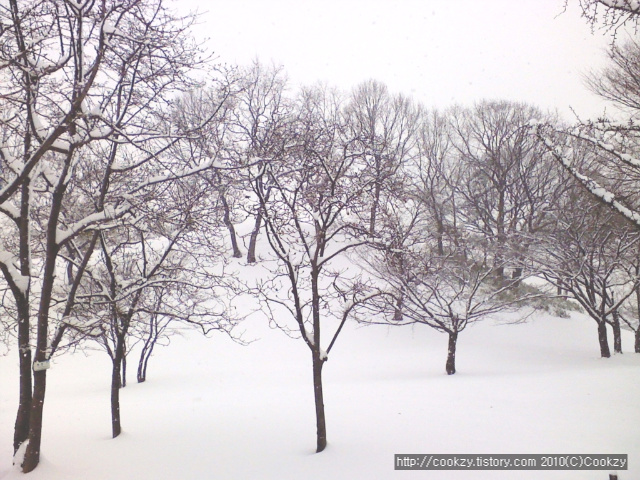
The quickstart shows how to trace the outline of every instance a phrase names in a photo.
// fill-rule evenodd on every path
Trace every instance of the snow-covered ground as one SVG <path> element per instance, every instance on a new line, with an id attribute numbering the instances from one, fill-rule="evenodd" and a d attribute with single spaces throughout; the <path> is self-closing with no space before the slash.
<path id="1" fill-rule="evenodd" d="M 57 359 L 49 373 L 40 467 L 26 477 L 11 466 L 12 432 L 17 399 L 17 355 L 0 357 L 0 479 L 5 480 L 28 478 L 34 480 L 283 479 L 546 479 L 606 480 L 610 471 L 394 471 L 394 453 L 629 453 L 629 471 L 618 471 L 620 480 L 640 479 L 640 355 L 632 353 L 632 336 L 625 332 L 623 347 L 627 353 L 608 359 L 599 359 L 595 323 L 576 313 L 570 320 L 537 315 L 524 324 L 504 325 L 484 321 L 460 334 L 457 375 L 449 377 L 444 372 L 446 337 L 423 326 L 397 328 L 348 326 L 337 342 L 324 371 L 329 446 L 325 452 L 315 455 L 315 428 L 310 355 L 305 345 L 265 326 L 257 317 L 244 323 L 245 337 L 261 339 L 244 347 L 221 335 L 206 339 L 192 332 L 157 351 L 150 364 L 148 382 L 135 384 L 135 357 L 131 357 L 129 385 L 122 392 L 123 435 L 110 439 L 109 398 L 110 362 L 104 353 L 66 355 Z"/>

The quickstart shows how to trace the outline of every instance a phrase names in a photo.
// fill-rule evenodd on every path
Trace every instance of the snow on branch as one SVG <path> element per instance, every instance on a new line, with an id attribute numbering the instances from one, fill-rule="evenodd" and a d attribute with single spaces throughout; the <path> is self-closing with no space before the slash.
<path id="1" fill-rule="evenodd" d="M 12 205 L 7 202 L 3 202 L 5 203 L 0 204 L 0 211 L 9 217 L 14 221 L 18 221 L 20 217 L 20 213 L 19 210 Z"/>
<path id="2" fill-rule="evenodd" d="M 225 168 L 216 159 L 212 159 L 199 166 L 190 169 L 186 169 L 165 175 L 161 175 L 152 177 L 132 190 L 129 194 L 130 195 L 151 186 L 196 175 L 212 169 L 216 169 Z"/>
<path id="3" fill-rule="evenodd" d="M 550 141 L 548 137 L 541 132 L 542 126 L 537 126 L 536 134 L 543 144 L 571 175 L 577 180 L 594 196 L 601 202 L 609 206 L 635 225 L 640 229 L 640 213 L 629 208 L 618 201 L 614 193 L 606 189 L 593 179 L 581 173 L 574 167 L 569 159 L 561 152 L 559 148 Z M 609 151 L 608 147 L 603 149 Z"/>
<path id="4" fill-rule="evenodd" d="M 131 207 L 127 204 L 117 209 L 107 209 L 92 214 L 75 223 L 67 229 L 58 228 L 56 234 L 56 243 L 59 245 L 63 244 L 76 235 L 88 227 L 94 224 L 114 220 L 127 213 L 130 208 Z"/>
<path id="5" fill-rule="evenodd" d="M 569 135 L 577 139 L 587 141 L 617 158 L 627 165 L 636 169 L 640 169 L 640 159 L 619 151 L 612 145 L 594 137 L 583 133 L 574 133 L 568 132 Z"/>
<path id="6" fill-rule="evenodd" d="M 3 250 L 4 251 L 0 251 L 0 268 L 7 278 L 7 280 L 13 288 L 17 288 L 24 296 L 29 288 L 30 277 L 22 275 L 14 265 L 18 263 L 18 259 L 11 253 Z"/>

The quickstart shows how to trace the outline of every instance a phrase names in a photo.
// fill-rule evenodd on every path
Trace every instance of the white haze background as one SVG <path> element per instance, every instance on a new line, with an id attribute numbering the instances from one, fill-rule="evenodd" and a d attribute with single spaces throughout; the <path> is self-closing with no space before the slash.
<path id="1" fill-rule="evenodd" d="M 197 32 L 201 38 L 208 38 L 208 44 L 222 62 L 246 64 L 256 58 L 284 66 L 293 85 L 310 84 L 320 81 L 348 90 L 361 81 L 373 78 L 386 83 L 392 91 L 409 94 L 429 107 L 445 108 L 455 103 L 467 105 L 482 99 L 501 99 L 530 102 L 544 109 L 558 110 L 567 120 L 574 120 L 572 109 L 584 119 L 601 115 L 606 105 L 583 86 L 582 77 L 591 69 L 603 64 L 606 50 L 612 38 L 601 31 L 594 32 L 580 15 L 577 0 L 571 0 L 565 11 L 564 0 L 322 0 L 242 0 L 210 2 L 180 0 L 175 3 L 182 9 L 203 12 Z M 629 34 L 621 31 L 620 39 Z"/>

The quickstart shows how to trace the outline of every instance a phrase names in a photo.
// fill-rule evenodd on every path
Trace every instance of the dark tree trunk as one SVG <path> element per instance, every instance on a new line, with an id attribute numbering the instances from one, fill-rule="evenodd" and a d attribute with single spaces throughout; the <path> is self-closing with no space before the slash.
<path id="1" fill-rule="evenodd" d="M 456 351 L 458 332 L 456 331 L 449 332 L 448 346 L 448 350 L 446 366 L 446 372 L 448 375 L 452 375 L 456 373 L 455 361 L 456 359 Z"/>
<path id="2" fill-rule="evenodd" d="M 634 352 L 636 353 L 640 353 L 640 324 L 635 332 Z"/>
<path id="3" fill-rule="evenodd" d="M 322 382 L 322 368 L 325 360 L 319 358 L 319 353 L 316 352 L 312 352 L 313 360 L 313 375 L 314 393 L 316 414 L 317 434 L 317 453 L 321 452 L 326 448 L 327 442 L 326 424 Z"/>
<path id="4" fill-rule="evenodd" d="M 231 220 L 230 209 L 225 196 L 221 191 L 220 196 L 221 202 L 223 206 L 223 221 L 229 232 L 233 251 L 233 258 L 241 258 L 242 256 L 238 243 L 235 228 Z"/>
<path id="5" fill-rule="evenodd" d="M 147 370 L 149 358 L 152 354 L 156 342 L 158 338 L 158 327 L 156 318 L 152 317 L 149 323 L 149 333 L 141 352 L 138 364 L 137 377 L 138 384 L 146 381 Z"/>
<path id="6" fill-rule="evenodd" d="M 496 262 L 499 266 L 496 270 L 496 274 L 499 279 L 504 279 L 505 277 L 504 269 L 506 241 L 505 224 L 505 193 L 502 181 L 498 187 L 499 195 L 497 209 L 496 227 L 497 237 L 497 245 Z"/>
<path id="7" fill-rule="evenodd" d="M 28 306 L 25 306 L 27 311 L 25 316 L 25 312 L 19 315 L 18 329 L 19 359 L 19 404 L 15 422 L 14 437 L 14 455 L 22 443 L 27 440 L 29 435 L 30 413 L 32 402 L 32 377 L 31 373 L 32 355 L 30 344 Z M 23 310 L 19 304 L 18 309 Z"/>
<path id="8" fill-rule="evenodd" d="M 614 337 L 614 353 L 623 354 L 622 349 L 621 330 L 620 321 L 618 313 L 614 311 L 613 316 L 612 326 Z"/>
<path id="9" fill-rule="evenodd" d="M 606 327 L 607 323 L 602 319 L 598 324 L 598 337 L 601 355 L 602 358 L 609 358 L 611 355 L 609 347 Z"/>
<path id="10" fill-rule="evenodd" d="M 437 240 L 437 251 L 439 256 L 444 256 L 444 236 L 445 232 L 444 225 L 441 214 L 437 209 L 435 215 L 436 222 Z"/>
<path id="11" fill-rule="evenodd" d="M 32 358 L 30 339 L 29 289 L 25 292 L 15 290 L 16 305 L 18 310 L 18 343 L 19 365 L 19 402 L 14 431 L 14 455 L 22 443 L 27 440 L 29 434 L 30 414 L 32 399 L 32 376 L 31 372 Z M 29 235 L 30 183 L 28 178 L 22 188 L 20 220 L 19 230 L 20 234 L 20 257 L 21 275 L 30 277 L 30 242 Z"/>
<path id="12" fill-rule="evenodd" d="M 116 346 L 112 363 L 111 396 L 111 411 L 112 437 L 115 438 L 121 433 L 121 424 L 120 411 L 119 394 L 122 383 L 122 374 L 121 369 L 124 357 L 124 335 L 118 335 L 116 342 Z"/>
<path id="13" fill-rule="evenodd" d="M 400 296 L 397 298 L 396 303 L 394 309 L 393 321 L 396 322 L 401 322 L 403 319 L 403 308 L 404 292 L 401 291 Z"/>
<path id="14" fill-rule="evenodd" d="M 148 361 L 151 354 L 151 352 L 149 349 L 148 353 L 142 353 L 138 364 L 137 377 L 137 382 L 142 383 L 146 381 Z"/>
<path id="15" fill-rule="evenodd" d="M 63 197 L 66 185 L 59 185 L 54 192 L 52 205 L 47 227 L 47 241 L 43 277 L 38 314 L 35 355 L 34 361 L 43 362 L 48 361 L 48 342 L 49 314 L 52 298 L 52 291 L 54 286 L 56 261 L 59 247 L 56 241 L 57 226 Z M 43 410 L 46 391 L 46 369 L 33 372 L 33 394 L 29 422 L 29 436 L 22 466 L 23 473 L 28 473 L 36 468 L 39 464 L 42 432 Z M 61 171 L 61 179 L 66 175 L 68 168 L 68 162 Z"/>
<path id="16" fill-rule="evenodd" d="M 262 225 L 262 213 L 258 212 L 256 216 L 254 227 L 251 233 L 247 256 L 247 263 L 256 263 L 256 247 L 257 239 L 260 229 Z"/>
<path id="17" fill-rule="evenodd" d="M 120 380 L 120 373 L 119 362 L 113 361 L 112 370 L 111 393 L 111 413 L 112 433 L 112 437 L 116 438 L 121 432 L 120 407 L 119 402 Z"/>
<path id="18" fill-rule="evenodd" d="M 375 184 L 373 201 L 371 206 L 369 226 L 369 232 L 372 236 L 375 234 L 377 218 L 377 213 L 379 205 L 381 192 L 382 188 L 380 182 L 381 181 L 376 181 Z"/>
<path id="19" fill-rule="evenodd" d="M 126 351 L 122 358 L 121 367 L 121 388 L 122 388 L 126 387 L 127 383 L 126 374 L 127 376 L 127 358 Z"/>
<path id="20" fill-rule="evenodd" d="M 43 412 L 44 402 L 46 390 L 46 370 L 38 371 L 33 373 L 34 383 L 34 387 L 30 415 L 30 422 L 28 444 L 25 453 L 22 468 L 22 473 L 29 473 L 39 465 L 42 428 Z"/>

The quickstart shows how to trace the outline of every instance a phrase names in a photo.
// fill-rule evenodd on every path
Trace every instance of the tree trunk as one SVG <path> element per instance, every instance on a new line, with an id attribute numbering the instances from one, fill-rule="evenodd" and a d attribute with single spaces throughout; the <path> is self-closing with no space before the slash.
<path id="1" fill-rule="evenodd" d="M 456 373 L 455 361 L 456 359 L 456 349 L 458 333 L 457 331 L 449 331 L 448 348 L 448 352 L 446 366 L 446 372 L 448 375 L 452 375 Z"/>
<path id="2" fill-rule="evenodd" d="M 312 352 L 313 360 L 313 375 L 314 393 L 316 414 L 317 434 L 317 453 L 321 452 L 326 448 L 327 442 L 326 424 L 323 394 L 322 379 L 322 369 L 324 362 L 324 360 L 320 358 L 319 352 Z"/>
<path id="3" fill-rule="evenodd" d="M 56 192 L 47 231 L 47 249 L 38 316 L 35 356 L 34 361 L 43 362 L 48 361 L 48 341 L 49 314 L 52 298 L 52 294 L 55 278 L 55 269 L 58 246 L 55 242 L 57 219 L 60 210 L 61 196 Z M 33 376 L 33 394 L 29 422 L 29 436 L 22 466 L 23 473 L 29 473 L 39 465 L 42 429 L 43 411 L 46 389 L 46 369 L 34 371 Z M 66 176 L 66 170 L 61 173 Z"/>
<path id="4" fill-rule="evenodd" d="M 606 327 L 607 323 L 602 319 L 598 324 L 598 336 L 600 348 L 601 356 L 603 358 L 609 358 L 611 355 L 609 347 Z"/>
<path id="5" fill-rule="evenodd" d="M 241 258 L 242 256 L 238 243 L 235 228 L 231 220 L 230 209 L 227 201 L 225 196 L 221 191 L 220 196 L 221 202 L 223 206 L 223 221 L 229 232 L 233 251 L 233 258 Z"/>
<path id="6" fill-rule="evenodd" d="M 25 292 L 15 290 L 16 305 L 18 310 L 18 343 L 19 365 L 19 402 L 14 431 L 14 455 L 22 443 L 27 440 L 29 434 L 30 414 L 32 399 L 32 354 L 30 342 L 30 330 L 29 289 Z M 22 188 L 21 206 L 19 231 L 20 235 L 20 257 L 21 275 L 30 277 L 30 240 L 29 236 L 30 206 L 30 182 L 27 178 Z"/>
<path id="7" fill-rule="evenodd" d="M 505 194 L 502 181 L 498 187 L 499 193 L 497 209 L 496 227 L 497 237 L 497 245 L 496 262 L 498 265 L 496 271 L 497 276 L 500 280 L 505 278 L 504 268 L 505 258 L 506 239 L 505 226 Z"/>
<path id="8" fill-rule="evenodd" d="M 112 437 L 115 438 L 121 433 L 120 408 L 119 401 L 120 379 L 120 367 L 119 369 L 120 362 L 116 361 L 113 361 L 112 370 L 111 393 L 111 413 L 112 433 Z"/>
<path id="9" fill-rule="evenodd" d="M 260 229 L 262 225 L 262 213 L 258 212 L 255 222 L 254 227 L 251 233 L 247 256 L 247 263 L 256 263 L 256 253 L 255 255 L 257 239 Z"/>
<path id="10" fill-rule="evenodd" d="M 401 322 L 403 319 L 404 289 L 403 287 L 400 291 L 400 294 L 397 299 L 396 302 L 394 309 L 393 321 L 396 322 Z"/>
<path id="11" fill-rule="evenodd" d="M 119 392 L 122 385 L 122 380 L 121 369 L 124 356 L 124 340 L 123 336 L 118 336 L 117 341 L 114 358 L 112 360 L 111 398 L 111 412 L 112 434 L 112 438 L 116 438 L 121 432 L 120 404 L 119 403 Z"/>
<path id="12" fill-rule="evenodd" d="M 622 350 L 621 329 L 619 316 L 616 310 L 613 314 L 613 318 L 612 325 L 614 337 L 614 353 L 623 354 Z"/>
<path id="13" fill-rule="evenodd" d="M 125 353 L 122 358 L 121 365 L 121 388 L 122 388 L 126 387 L 127 383 L 126 377 L 127 373 L 127 357 L 126 353 Z"/>
<path id="14" fill-rule="evenodd" d="M 27 308 L 26 318 L 23 311 L 19 318 L 18 327 L 19 379 L 19 404 L 15 422 L 14 435 L 14 441 L 13 445 L 15 454 L 22 443 L 27 440 L 29 433 L 30 413 L 32 402 L 32 376 L 31 372 L 32 354 L 30 344 L 30 338 L 28 312 L 28 305 Z M 23 310 L 19 304 L 18 309 Z"/>
<path id="15" fill-rule="evenodd" d="M 25 453 L 22 465 L 22 473 L 28 473 L 34 470 L 39 465 L 42 428 L 43 413 L 43 409 L 46 390 L 46 370 L 42 370 L 33 373 L 34 383 L 33 397 L 31 405 L 28 444 Z"/>
<path id="16" fill-rule="evenodd" d="M 634 352 L 636 353 L 640 353 L 640 324 L 635 332 Z"/>
<path id="17" fill-rule="evenodd" d="M 437 251 L 439 256 L 444 256 L 444 237 L 445 233 L 444 224 L 440 211 L 436 208 L 435 214 L 437 237 Z"/>
<path id="18" fill-rule="evenodd" d="M 146 381 L 147 368 L 149 359 L 152 354 L 154 347 L 158 337 L 158 332 L 157 319 L 152 316 L 149 325 L 149 334 L 142 349 L 138 363 L 137 378 L 138 383 L 142 383 Z"/>
<path id="19" fill-rule="evenodd" d="M 371 206 L 369 226 L 369 233 L 372 237 L 375 234 L 377 218 L 377 212 L 379 204 L 382 187 L 381 186 L 380 181 L 376 181 L 375 184 L 373 201 Z"/>

